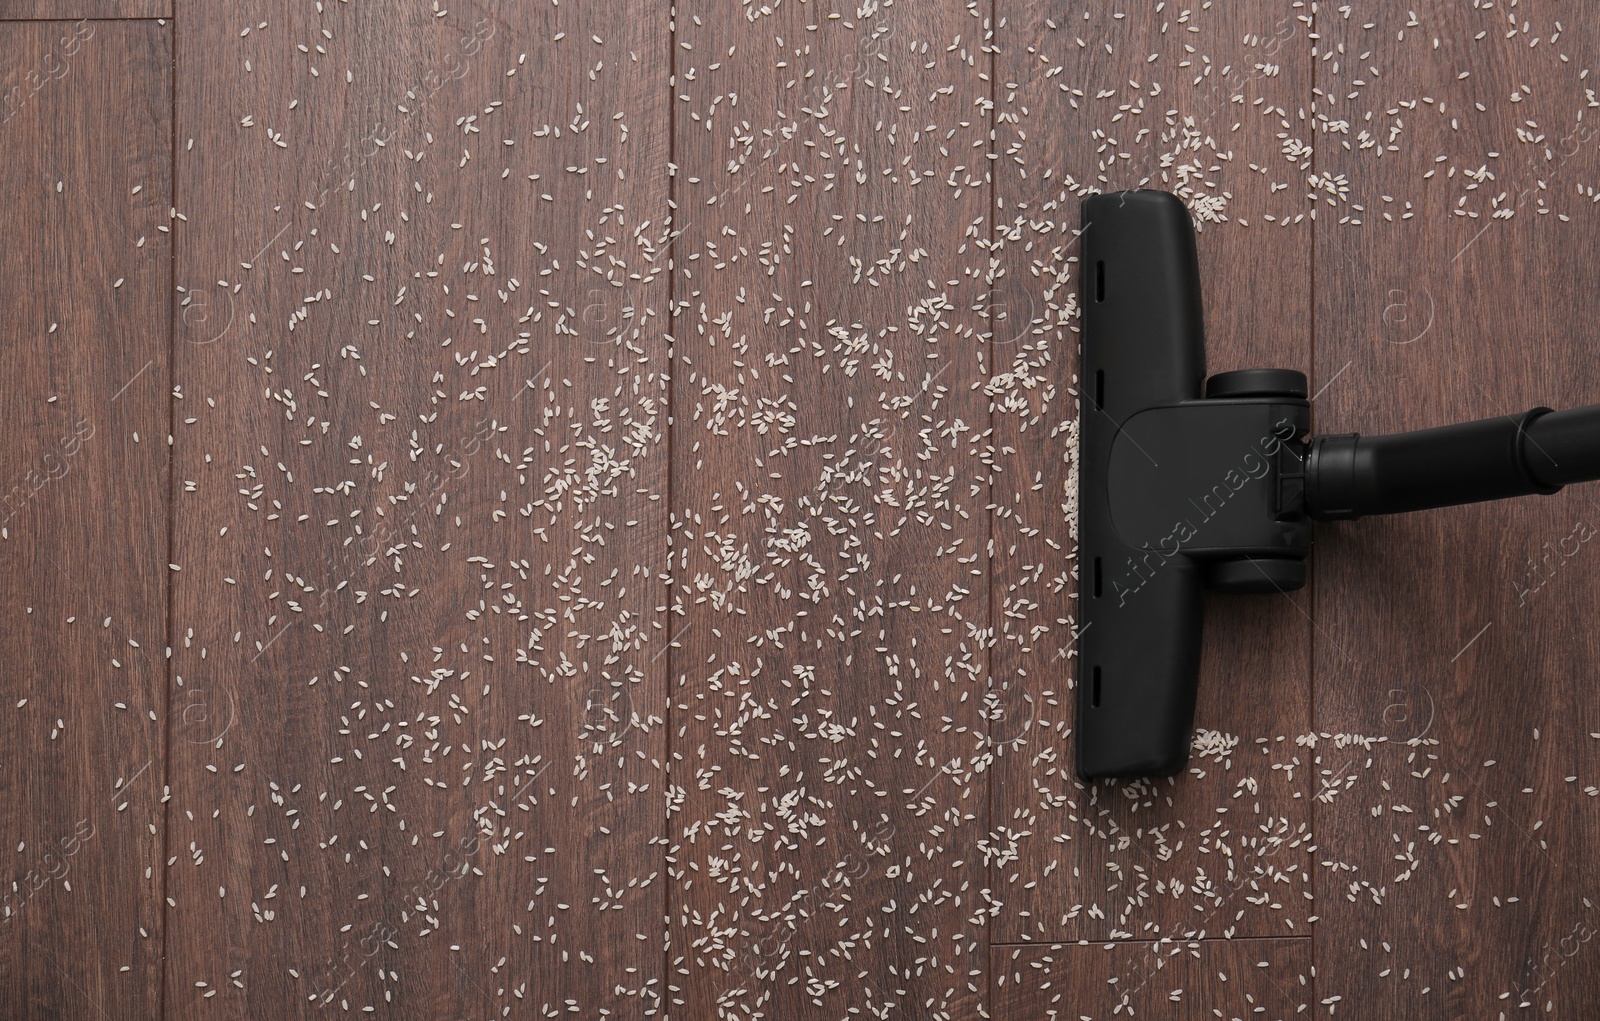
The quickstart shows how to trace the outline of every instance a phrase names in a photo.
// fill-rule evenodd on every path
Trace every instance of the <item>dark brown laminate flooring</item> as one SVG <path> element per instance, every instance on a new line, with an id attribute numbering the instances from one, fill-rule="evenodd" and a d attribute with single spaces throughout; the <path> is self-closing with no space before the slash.
<path id="1" fill-rule="evenodd" d="M 844 4 L 202 3 L 0 1 L 0 309 L 0 652 L 0 846 L 11 880 L 0 914 L 0 1016 L 26 1018 L 632 1018 L 1591 1017 L 1598 1008 L 1596 634 L 1595 491 L 1318 528 L 1310 585 L 1290 596 L 1210 598 L 1193 764 L 1174 780 L 1084 785 L 1072 774 L 1078 199 L 1139 184 L 1179 192 L 1199 218 L 1210 371 L 1280 365 L 1309 373 L 1316 431 L 1382 432 L 1600 400 L 1591 345 L 1600 128 L 1590 72 L 1600 41 L 1575 2 L 1402 11 L 1379 5 Z"/>

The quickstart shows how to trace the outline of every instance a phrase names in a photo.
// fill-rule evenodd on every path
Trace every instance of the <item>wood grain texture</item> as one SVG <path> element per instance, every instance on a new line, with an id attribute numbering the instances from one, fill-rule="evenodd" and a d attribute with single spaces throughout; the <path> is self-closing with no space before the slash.
<path id="1" fill-rule="evenodd" d="M 0 0 L 0 21 L 17 20 L 124 19 L 146 19 L 171 18 L 173 9 L 172 0 Z"/>
<path id="2" fill-rule="evenodd" d="M 1245 1018 L 1284 1021 L 1304 1016 L 1314 1007 L 1310 940 L 1303 938 L 1116 943 L 995 947 L 993 951 L 996 992 L 993 1017 L 1038 1019 L 1042 1021 L 1095 1021 L 1127 1017 Z"/>
<path id="3" fill-rule="evenodd" d="M 994 775 L 994 827 L 1004 828 L 1011 852 L 992 876 L 1003 910 L 996 920 L 996 941 L 1305 934 L 1313 856 L 1304 751 L 1294 740 L 1310 723 L 1309 603 L 1303 592 L 1271 599 L 1208 596 L 1196 725 L 1202 736 L 1187 774 L 1172 780 L 1084 785 L 1073 774 L 1072 622 L 1077 588 L 1068 512 L 1075 488 L 1078 200 L 1091 191 L 1143 186 L 1178 191 L 1198 217 L 1209 372 L 1266 365 L 1307 370 L 1310 360 L 1310 228 L 1297 182 L 1305 167 L 1284 157 L 1285 142 L 1309 136 L 1302 115 L 1309 74 L 1307 28 L 1294 10 L 1263 2 L 1185 13 L 1181 18 L 1123 15 L 1094 4 L 1059 10 L 1019 4 L 1002 26 L 996 202 L 1003 238 L 997 295 L 1015 321 L 1001 333 L 1017 384 L 1000 400 L 995 443 L 1019 452 L 995 498 L 996 685 L 1008 688 L 1005 754 Z"/>
<path id="4" fill-rule="evenodd" d="M 730 6 L 682 17 L 677 26 L 674 448 L 673 647 L 671 658 L 671 978 L 677 1017 L 795 1017 L 806 1011 L 897 1010 L 938 1017 L 973 1017 L 984 995 L 984 841 L 988 611 L 985 587 L 990 444 L 986 394 L 988 58 L 985 15 L 953 6 L 826 11 L 789 4 L 749 19 Z"/>
<path id="5" fill-rule="evenodd" d="M 1193 767 L 1171 782 L 1081 785 L 1072 773 L 1077 202 L 1086 192 L 1145 184 L 1179 191 L 1198 215 L 1211 371 L 1263 365 L 1310 371 L 1315 432 L 1379 432 L 1600 400 L 1589 329 L 1597 317 L 1600 35 L 1577 2 L 1397 10 L 1257 1 L 1192 9 L 1016 4 L 531 5 L 514 0 L 250 9 L 185 0 L 0 0 L 0 308 L 0 609 L 5 688 L 0 724 L 0 1014 L 28 1018 L 587 1017 L 1590 1017 L 1600 1013 L 1597 638 L 1586 615 L 1600 577 L 1596 491 L 1318 527 L 1312 587 L 1286 598 L 1210 598 Z"/>
<path id="6" fill-rule="evenodd" d="M 181 5 L 178 193 L 180 282 L 178 471 L 185 482 L 175 517 L 174 700 L 206 704 L 174 742 L 169 1017 L 250 1016 L 371 1010 L 412 1018 L 501 1016 L 507 1011 L 649 1016 L 661 1001 L 664 662 L 665 392 L 665 264 L 655 240 L 666 211 L 666 23 L 664 13 L 466 3 L 448 9 L 334 4 L 277 15 L 266 28 L 203 4 Z"/>
<path id="7" fill-rule="evenodd" d="M 1597 508 L 1592 485 L 1551 496 L 1338 525 L 1318 533 L 1317 730 L 1360 737 L 1318 745 L 1319 926 L 1319 991 L 1358 1016 L 1591 1017 L 1600 1009 L 1600 961 L 1590 940 L 1596 929 L 1596 764 L 1594 667 L 1600 646 L 1588 612 L 1600 570 L 1591 547 Z M 1402 31 L 1376 29 L 1380 5 L 1356 4 L 1346 16 L 1328 16 L 1318 44 L 1316 120 L 1333 128 L 1317 148 L 1317 374 L 1329 388 L 1316 408 L 1319 431 L 1384 432 L 1597 401 L 1600 385 L 1589 333 L 1598 309 L 1592 189 L 1599 163 L 1591 69 L 1600 41 L 1575 4 L 1543 5 L 1511 20 L 1499 9 L 1433 11 Z"/>
<path id="8" fill-rule="evenodd" d="M 170 194 L 170 33 L 154 24 L 53 24 L 0 26 L 0 64 L 12 82 L 36 69 L 40 87 L 7 102 L 0 125 L 0 162 L 7 188 L 0 210 L 0 308 L 4 309 L 4 343 L 0 345 L 0 485 L 0 661 L 4 662 L 6 709 L 0 717 L 0 827 L 4 864 L 0 928 L 0 1001 L 8 1018 L 148 1018 L 160 1014 L 162 938 L 162 791 L 166 669 L 164 659 L 168 489 L 167 420 L 170 254 L 165 227 Z"/>

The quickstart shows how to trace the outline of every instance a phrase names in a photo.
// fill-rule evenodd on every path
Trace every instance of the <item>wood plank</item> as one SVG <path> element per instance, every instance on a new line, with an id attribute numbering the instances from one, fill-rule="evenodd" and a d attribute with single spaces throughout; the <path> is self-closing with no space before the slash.
<path id="1" fill-rule="evenodd" d="M 1600 1007 L 1600 960 L 1588 943 L 1596 927 L 1597 749 L 1592 676 L 1600 641 L 1583 614 L 1600 574 L 1589 540 L 1597 517 L 1594 486 L 1574 486 L 1556 496 L 1355 522 L 1324 529 L 1318 536 L 1317 730 L 1362 735 L 1374 742 L 1319 746 L 1318 773 L 1329 794 L 1318 807 L 1318 988 L 1356 1016 L 1592 1017 Z M 1378 433 L 1597 401 L 1600 387 L 1588 336 L 1599 305 L 1591 270 L 1597 254 L 1590 192 L 1599 162 L 1590 75 L 1600 42 L 1577 5 L 1557 4 L 1509 17 L 1503 8 L 1433 10 L 1416 22 L 1372 4 L 1326 19 L 1317 62 L 1318 181 L 1318 376 L 1335 382 L 1317 407 L 1319 431 Z"/>
<path id="2" fill-rule="evenodd" d="M 1038 1019 L 1042 1021 L 1092 1021 L 1131 1017 L 1249 1018 L 1264 1021 L 1291 1021 L 1314 1008 L 1310 940 L 1305 938 L 1176 941 L 1172 942 L 1120 942 L 1105 944 L 1044 944 L 994 947 L 995 1017 Z"/>
<path id="3" fill-rule="evenodd" d="M 0 0 L 0 21 L 11 20 L 133 19 L 171 18 L 172 14 L 172 0 Z"/>
<path id="4" fill-rule="evenodd" d="M 671 981 L 676 1017 L 786 1017 L 865 1010 L 935 1017 L 975 1017 L 985 989 L 983 833 L 988 612 L 985 573 L 989 471 L 986 345 L 988 27 L 975 9 L 780 5 L 746 18 L 684 13 L 677 26 L 675 321 L 671 742 Z"/>
<path id="5" fill-rule="evenodd" d="M 667 14 L 638 5 L 582 10 L 509 3 L 436 6 L 307 5 L 250 28 L 200 2 L 180 7 L 179 282 L 185 287 L 178 378 L 184 392 L 176 456 L 184 486 L 176 519 L 175 700 L 198 689 L 237 709 L 225 732 L 214 713 L 174 743 L 169 1015 L 278 1018 L 320 1008 L 408 1017 L 655 1013 L 662 989 L 664 626 L 666 277 L 657 239 L 666 209 Z"/>
<path id="6" fill-rule="evenodd" d="M 1011 372 L 997 406 L 996 446 L 1016 451 L 995 494 L 996 687 L 1004 694 L 993 825 L 1011 850 L 992 875 L 1003 909 L 995 921 L 997 941 L 1296 934 L 1306 932 L 1312 846 L 1304 752 L 1293 740 L 1310 728 L 1309 601 L 1304 597 L 1208 597 L 1196 727 L 1202 735 L 1188 773 L 1172 780 L 1085 785 L 1073 773 L 1072 631 L 1077 585 L 1073 562 L 1075 475 L 1079 199 L 1089 192 L 1141 186 L 1177 191 L 1197 214 L 1210 372 L 1258 366 L 1309 369 L 1309 233 L 1300 162 L 1284 158 L 1286 142 L 1310 137 L 1300 118 L 1308 88 L 1307 29 L 1292 9 L 1261 2 L 1165 14 L 1002 4 L 996 200 L 1003 235 L 996 286 L 998 361 Z"/>
<path id="7" fill-rule="evenodd" d="M 51 24 L 0 27 L 0 68 L 41 70 L 40 88 L 6 110 L 0 128 L 0 166 L 8 185 L 0 211 L 0 302 L 7 330 L 0 351 L 0 482 L 0 661 L 5 662 L 5 712 L 0 717 L 0 840 L 5 859 L 0 917 L 0 999 L 9 1018 L 157 1017 L 161 997 L 163 761 L 166 674 L 164 646 L 169 468 L 167 455 L 170 252 L 164 232 L 170 200 L 170 32 L 152 23 Z"/>

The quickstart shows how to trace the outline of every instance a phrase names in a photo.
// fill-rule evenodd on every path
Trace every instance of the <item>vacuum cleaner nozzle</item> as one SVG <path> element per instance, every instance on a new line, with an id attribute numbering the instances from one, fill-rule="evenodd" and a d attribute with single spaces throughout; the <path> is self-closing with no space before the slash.
<path id="1" fill-rule="evenodd" d="M 1179 198 L 1165 192 L 1141 190 L 1094 195 L 1082 202 L 1079 501 L 1078 772 L 1084 779 L 1173 775 L 1187 764 L 1198 678 L 1203 591 L 1244 594 L 1285 592 L 1304 585 L 1314 520 L 1345 519 L 1557 491 L 1566 483 L 1600 478 L 1600 404 L 1556 413 L 1541 407 L 1525 413 L 1388 436 L 1337 435 L 1308 439 L 1310 412 L 1305 374 L 1287 369 L 1244 369 L 1206 377 L 1200 280 L 1193 222 Z"/>

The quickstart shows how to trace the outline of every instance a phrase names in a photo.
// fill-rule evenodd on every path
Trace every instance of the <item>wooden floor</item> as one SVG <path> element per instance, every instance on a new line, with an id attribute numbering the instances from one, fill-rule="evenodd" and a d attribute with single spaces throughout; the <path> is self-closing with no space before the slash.
<path id="1" fill-rule="evenodd" d="M 1600 490 L 1318 528 L 1311 585 L 1290 597 L 1216 597 L 1209 604 L 1194 765 L 1173 781 L 1084 785 L 1072 773 L 1078 198 L 1139 183 L 1179 192 L 1199 219 L 1211 369 L 1286 366 L 1309 373 L 1317 432 L 1386 431 L 1599 400 L 1600 26 L 1578 2 L 1401 7 L 1252 0 L 1223 4 L 805 2 L 682 5 L 524 0 L 0 0 L 0 665 L 0 847 L 11 882 L 0 909 L 0 1014 L 7 1018 L 1114 1018 L 1594 1018 L 1600 1009 L 1600 644 Z"/>

